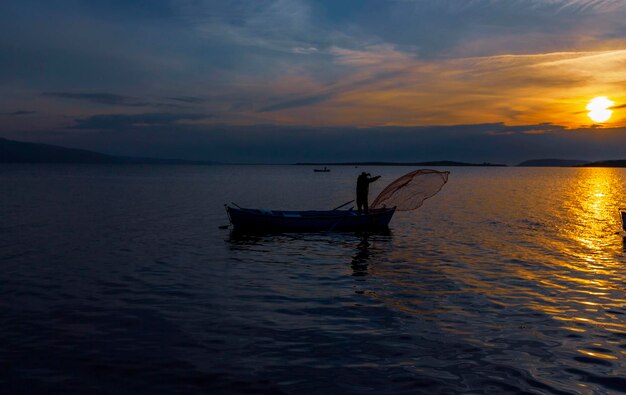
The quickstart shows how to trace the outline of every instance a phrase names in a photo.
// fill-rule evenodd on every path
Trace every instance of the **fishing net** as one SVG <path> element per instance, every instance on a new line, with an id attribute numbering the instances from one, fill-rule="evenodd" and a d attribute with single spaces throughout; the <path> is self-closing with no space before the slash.
<path id="1" fill-rule="evenodd" d="M 448 171 L 439 171 L 427 169 L 422 169 L 411 172 L 397 179 L 388 185 L 377 197 L 371 206 L 373 208 L 396 207 L 396 211 L 407 211 L 414 210 L 420 207 L 425 200 L 433 196 L 439 192 L 447 181 L 449 173 Z"/>

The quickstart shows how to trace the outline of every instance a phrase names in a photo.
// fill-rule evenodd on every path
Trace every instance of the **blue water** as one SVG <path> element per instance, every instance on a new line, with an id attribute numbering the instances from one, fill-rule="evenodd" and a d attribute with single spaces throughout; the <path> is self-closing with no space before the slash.
<path id="1" fill-rule="evenodd" d="M 370 188 L 372 197 L 395 178 L 413 169 L 400 167 L 370 168 L 336 167 L 329 173 L 315 173 L 307 166 L 72 166 L 2 165 L 0 175 L 0 393 L 124 394 L 193 393 L 377 394 L 454 393 L 597 394 L 626 392 L 626 251 L 617 208 L 626 204 L 626 169 L 513 168 L 452 168 L 449 183 L 419 210 L 394 215 L 389 233 L 342 233 L 238 235 L 218 227 L 228 223 L 223 204 L 233 201 L 243 206 L 280 209 L 330 209 L 353 198 L 356 175 L 364 170 L 384 176 Z"/>

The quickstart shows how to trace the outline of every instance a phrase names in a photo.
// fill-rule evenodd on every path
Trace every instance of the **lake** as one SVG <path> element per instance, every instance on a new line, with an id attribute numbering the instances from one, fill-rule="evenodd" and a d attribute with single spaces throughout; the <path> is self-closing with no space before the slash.
<path id="1" fill-rule="evenodd" d="M 416 211 L 395 213 L 389 232 L 238 235 L 219 227 L 228 223 L 223 203 L 234 202 L 244 207 L 279 209 L 329 209 L 353 199 L 356 177 L 363 170 L 383 178 L 370 186 L 370 202 L 383 187 L 414 167 L 331 167 L 331 173 L 314 173 L 310 166 L 199 166 L 1 165 L 0 172 L 0 387 L 3 393 L 123 394 L 192 393 L 231 394 L 426 394 L 441 393 L 598 394 L 626 392 L 626 255 L 618 208 L 626 205 L 626 169 L 592 168 L 440 168 L 451 172 L 448 185 Z"/>

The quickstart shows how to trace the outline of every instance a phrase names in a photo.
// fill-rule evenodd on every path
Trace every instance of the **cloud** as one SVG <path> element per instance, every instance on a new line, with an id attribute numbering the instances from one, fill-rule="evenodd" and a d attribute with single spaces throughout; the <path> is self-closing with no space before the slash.
<path id="1" fill-rule="evenodd" d="M 271 112 L 294 108 L 308 106 L 322 102 L 334 96 L 334 94 L 330 92 L 324 93 L 290 100 L 282 101 L 281 102 L 264 107 L 258 110 L 258 112 Z"/>
<path id="2" fill-rule="evenodd" d="M 295 47 L 297 48 L 292 48 L 292 52 L 298 54 L 313 54 L 318 53 L 320 52 L 318 48 L 312 47 L 306 47 L 308 48 L 300 47 Z"/>
<path id="3" fill-rule="evenodd" d="M 182 97 L 169 97 L 166 99 L 176 101 L 193 104 L 205 102 L 206 100 L 201 98 L 189 96 L 186 96 Z"/>
<path id="4" fill-rule="evenodd" d="M 360 66 L 381 66 L 392 67 L 404 64 L 411 60 L 411 56 L 398 50 L 392 45 L 372 45 L 358 50 L 338 47 L 334 47 L 330 48 L 329 53 L 335 56 L 336 61 L 341 64 Z"/>
<path id="5" fill-rule="evenodd" d="M 497 136 L 507 136 L 525 134 L 554 134 L 563 132 L 568 129 L 561 125 L 556 125 L 548 123 L 534 125 L 530 125 L 508 126 L 502 123 L 498 123 L 493 129 L 487 131 L 487 134 Z"/>
<path id="6" fill-rule="evenodd" d="M 100 104 L 130 106 L 143 106 L 147 104 L 140 101 L 137 98 L 108 93 L 82 93 L 60 92 L 43 92 L 41 96 L 50 97 L 54 97 L 68 99 L 89 101 Z"/>
<path id="7" fill-rule="evenodd" d="M 614 12 L 626 9 L 626 4 L 620 0 L 518 0 L 518 2 L 522 4 L 526 3 L 538 10 L 551 9 L 557 12 L 566 12 L 576 14 L 593 14 Z"/>
<path id="8" fill-rule="evenodd" d="M 2 114 L 3 115 L 14 116 L 18 116 L 31 115 L 36 113 L 36 111 L 24 110 L 20 110 L 16 111 Z"/>
<path id="9" fill-rule="evenodd" d="M 96 130 L 110 130 L 119 131 L 136 128 L 155 128 L 168 127 L 179 124 L 186 121 L 192 121 L 211 118 L 211 115 L 199 114 L 182 114 L 160 113 L 146 113 L 144 114 L 118 114 L 96 115 L 85 118 L 75 120 L 75 124 L 67 129 Z"/>
<path id="10" fill-rule="evenodd" d="M 437 9 L 451 13 L 466 13 L 478 10 L 500 11 L 504 10 L 540 13 L 550 12 L 555 14 L 566 13 L 578 15 L 585 14 L 596 14 L 620 11 L 626 8 L 626 4 L 621 0 L 476 0 L 460 2 L 456 0 L 390 0 L 391 2 L 404 3 L 410 3 L 414 4 L 416 8 L 423 10 L 428 9 Z"/>
<path id="11" fill-rule="evenodd" d="M 612 49 L 623 46 L 624 28 L 622 21 L 626 13 L 626 2 L 619 0 L 470 0 L 466 1 L 452 0 L 409 0 L 405 1 L 381 1 L 370 7 L 371 15 L 356 14 L 362 18 L 353 22 L 370 37 L 377 37 L 384 42 L 412 52 L 424 59 L 495 55 L 509 53 L 516 54 L 606 48 Z"/>
<path id="12" fill-rule="evenodd" d="M 41 96 L 65 99 L 85 101 L 103 105 L 131 107 L 161 107 L 184 108 L 184 106 L 168 103 L 163 103 L 147 101 L 138 98 L 109 93 L 85 93 L 63 92 L 43 92 Z M 188 97 L 186 100 L 178 98 L 173 100 L 183 101 L 189 103 L 191 102 Z"/>
<path id="13" fill-rule="evenodd" d="M 196 1 L 176 2 L 177 11 L 199 32 L 213 38 L 237 45 L 258 47 L 275 51 L 301 54 L 314 52 L 321 37 L 326 35 L 324 30 L 317 29 L 310 2 L 303 0 L 262 0 L 253 2 L 239 1 L 230 2 Z"/>

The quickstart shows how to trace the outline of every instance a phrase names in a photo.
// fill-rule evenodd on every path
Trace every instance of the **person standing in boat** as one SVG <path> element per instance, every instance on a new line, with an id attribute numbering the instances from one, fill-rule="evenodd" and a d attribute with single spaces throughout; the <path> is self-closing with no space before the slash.
<path id="1" fill-rule="evenodd" d="M 366 215 L 368 212 L 368 204 L 369 184 L 379 179 L 381 176 L 370 177 L 370 173 L 362 172 L 359 176 L 357 180 L 356 195 L 356 199 L 358 211 L 359 215 L 363 211 Z"/>

